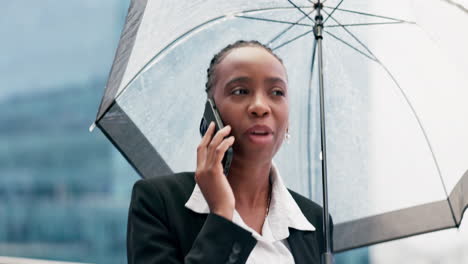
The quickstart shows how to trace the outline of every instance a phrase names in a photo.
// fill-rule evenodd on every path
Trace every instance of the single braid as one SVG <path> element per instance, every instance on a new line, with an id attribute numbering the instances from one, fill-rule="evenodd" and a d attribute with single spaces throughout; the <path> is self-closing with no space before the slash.
<path id="1" fill-rule="evenodd" d="M 247 41 L 243 40 L 239 40 L 234 43 L 230 44 L 224 48 L 219 52 L 211 59 L 209 67 L 207 70 L 207 81 L 205 85 L 205 90 L 208 95 L 215 81 L 216 77 L 215 73 L 216 67 L 225 57 L 228 53 L 234 49 L 244 47 L 258 47 L 262 48 L 267 51 L 277 59 L 283 64 L 282 59 L 275 54 L 272 49 L 265 45 L 255 40 Z"/>

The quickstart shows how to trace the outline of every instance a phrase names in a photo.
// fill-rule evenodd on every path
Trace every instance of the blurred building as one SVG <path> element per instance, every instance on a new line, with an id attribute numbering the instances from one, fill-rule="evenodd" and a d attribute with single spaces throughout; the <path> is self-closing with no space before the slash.
<path id="1" fill-rule="evenodd" d="M 126 263 L 125 237 L 131 187 L 138 176 L 110 143 L 98 130 L 89 133 L 88 128 L 95 117 L 121 31 L 129 1 L 73 1 L 65 3 L 50 0 L 34 3 L 30 1 L 20 1 L 5 4 L 3 11 L 7 14 L 0 26 L 0 32 L 6 37 L 0 44 L 2 59 L 0 63 L 0 73 L 3 83 L 0 93 L 0 256 L 10 256 L 93 263 Z"/>
<path id="2" fill-rule="evenodd" d="M 99 263 L 123 263 L 125 259 L 125 244 L 126 220 L 131 184 L 137 178 L 129 167 L 125 174 L 116 170 L 116 162 L 126 162 L 119 159 L 112 146 L 99 132 L 91 134 L 86 130 L 90 118 L 95 114 L 96 98 L 95 90 L 104 85 L 104 80 L 94 80 L 80 85 L 71 85 L 66 89 L 57 89 L 49 93 L 35 93 L 11 98 L 0 105 L 0 112 L 7 113 L 14 109 L 15 113 L 0 117 L 1 148 L 0 153 L 0 220 L 0 255 L 25 256 L 52 259 L 82 261 L 91 261 L 100 260 Z M 115 185 L 126 185 L 121 187 Z"/>

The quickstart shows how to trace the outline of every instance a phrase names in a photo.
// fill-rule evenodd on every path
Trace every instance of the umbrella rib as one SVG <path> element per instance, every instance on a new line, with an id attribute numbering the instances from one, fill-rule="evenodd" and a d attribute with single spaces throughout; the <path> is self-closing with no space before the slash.
<path id="1" fill-rule="evenodd" d="M 355 40 L 372 56 L 373 56 L 377 63 L 378 59 L 376 57 L 365 44 L 361 41 L 351 32 L 350 31 L 347 27 L 342 24 L 335 18 L 330 16 L 335 22 L 336 23 L 342 28 Z M 329 13 L 324 10 L 323 11 L 328 14 Z M 330 32 L 326 32 L 329 33 L 330 35 Z"/>
<path id="2" fill-rule="evenodd" d="M 386 19 L 394 21 L 404 22 L 408 23 L 415 24 L 415 22 L 409 21 L 404 20 L 390 17 L 384 16 L 368 13 L 362 12 L 346 9 L 337 8 L 335 9 L 344 12 L 346 12 L 360 15 L 373 17 Z M 333 7 L 323 7 L 326 8 L 330 9 Z"/>
<path id="3" fill-rule="evenodd" d="M 240 15 L 236 16 L 236 17 L 248 19 L 255 20 L 270 22 L 286 24 L 293 25 L 291 26 L 297 25 L 301 26 L 312 27 L 313 25 L 301 23 L 285 21 L 271 19 L 255 17 Z"/>
<path id="4" fill-rule="evenodd" d="M 287 41 L 286 41 L 279 45 L 271 49 L 273 50 L 273 51 L 278 49 L 296 40 L 301 38 L 306 35 L 314 31 L 312 30 L 314 29 L 307 31 Z"/>
<path id="5" fill-rule="evenodd" d="M 468 13 L 468 9 L 463 5 L 459 3 L 457 3 L 451 0 L 441 0 L 443 1 L 458 8 L 462 11 L 466 13 Z"/>
<path id="6" fill-rule="evenodd" d="M 367 23 L 363 23 L 349 24 L 335 25 L 323 26 L 327 28 L 340 27 L 344 27 L 359 26 L 363 26 L 378 25 L 395 24 L 408 24 L 406 23 L 416 24 L 413 22 L 396 21 L 392 22 L 385 22 Z"/>
<path id="7" fill-rule="evenodd" d="M 435 155 L 433 148 L 426 131 L 419 116 L 416 111 L 405 92 L 389 69 L 383 64 L 383 62 L 378 59 L 369 48 L 356 37 L 350 30 L 343 26 L 343 28 L 346 32 L 359 43 L 376 59 L 376 63 L 381 66 L 384 70 L 389 76 L 398 88 L 404 99 L 408 105 L 416 120 L 423 134 L 428 147 L 435 165 L 445 193 L 447 197 L 449 196 L 447 190 L 445 183 L 444 183 L 442 175 L 439 164 Z M 452 205 L 449 201 L 449 206 L 451 211 L 454 222 L 456 223 L 456 220 L 454 210 Z M 337 24 L 341 25 L 342 24 L 333 17 L 332 18 Z"/>
<path id="8" fill-rule="evenodd" d="M 333 9 L 328 16 L 324 21 L 323 24 L 327 23 L 326 22 L 339 7 L 343 2 L 345 0 L 341 0 Z"/>
<path id="9" fill-rule="evenodd" d="M 366 54 L 357 48 L 340 38 L 328 31 L 324 30 L 324 32 L 325 32 L 337 40 L 341 42 L 349 47 L 353 49 L 359 53 L 373 61 L 377 62 L 377 59 L 370 56 Z"/>
<path id="10" fill-rule="evenodd" d="M 315 20 L 313 19 L 298 6 L 292 1 L 290 0 L 286 0 L 291 4 L 299 11 L 307 17 L 310 21 L 315 23 Z"/>
<path id="11" fill-rule="evenodd" d="M 278 34 L 272 39 L 267 43 L 267 46 L 269 46 L 275 41 L 290 30 L 295 24 L 292 24 Z M 299 23 L 301 21 L 308 16 L 303 15 L 305 16 L 303 16 L 294 23 Z M 315 10 L 311 10 L 308 15 L 309 15 Z"/>

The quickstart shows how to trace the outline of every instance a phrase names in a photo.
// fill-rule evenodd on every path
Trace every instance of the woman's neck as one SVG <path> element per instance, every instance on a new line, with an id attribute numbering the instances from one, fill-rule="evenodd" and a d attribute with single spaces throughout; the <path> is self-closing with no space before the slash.
<path id="1" fill-rule="evenodd" d="M 264 207 L 269 195 L 270 185 L 269 177 L 272 164 L 270 160 L 265 162 L 241 160 L 234 158 L 231 165 L 228 178 L 236 200 L 236 208 L 239 207 L 249 208 L 253 209 L 259 207 Z"/>

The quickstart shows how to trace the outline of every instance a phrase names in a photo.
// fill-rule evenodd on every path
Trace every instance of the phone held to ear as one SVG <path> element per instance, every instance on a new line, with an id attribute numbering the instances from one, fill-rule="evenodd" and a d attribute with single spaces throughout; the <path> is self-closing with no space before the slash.
<path id="1" fill-rule="evenodd" d="M 200 125 L 200 132 L 201 136 L 204 136 L 208 128 L 209 124 L 213 121 L 215 124 L 215 133 L 224 127 L 221 118 L 214 102 L 211 98 L 208 98 L 206 103 L 204 113 Z M 230 146 L 225 153 L 222 162 L 224 174 L 227 176 L 229 172 L 230 167 L 233 155 L 233 150 Z"/>

